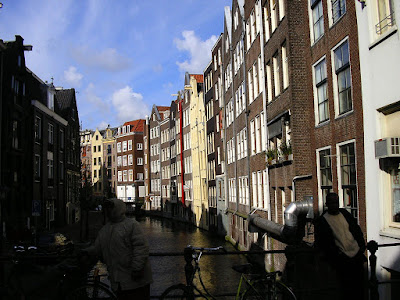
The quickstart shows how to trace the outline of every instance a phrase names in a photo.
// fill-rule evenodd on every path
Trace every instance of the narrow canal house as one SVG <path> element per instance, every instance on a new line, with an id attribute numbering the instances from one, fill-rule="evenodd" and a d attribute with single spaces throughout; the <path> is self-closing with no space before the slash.
<path id="1" fill-rule="evenodd" d="M 66 220 L 68 224 L 73 224 L 79 219 L 80 213 L 79 197 L 80 179 L 80 163 L 79 122 L 79 118 L 77 108 L 76 93 L 74 88 L 70 89 L 56 88 L 55 100 L 57 101 L 60 111 L 60 116 L 64 118 L 68 123 L 66 130 L 60 129 L 60 149 L 65 150 L 65 160 L 60 167 L 60 175 L 65 174 L 66 178 L 63 178 L 65 184 L 66 194 L 65 204 L 66 206 Z M 65 145 L 61 143 L 65 140 Z"/>
<path id="2" fill-rule="evenodd" d="M 16 40 L 9 42 L 0 41 L 1 49 L 1 137 L 1 187 L 2 191 L 1 206 L 1 218 L 3 233 L 10 238 L 19 238 L 18 233 L 32 225 L 49 229 L 67 224 L 73 214 L 68 214 L 68 202 L 76 202 L 76 190 L 80 183 L 72 179 L 79 170 L 79 145 L 74 147 L 78 142 L 78 134 L 74 135 L 79 123 L 75 101 L 58 102 L 55 86 L 44 82 L 30 70 L 26 67 L 24 52 L 31 50 L 32 46 L 24 45 L 22 36 L 16 36 Z M 68 100 L 75 99 L 74 91 L 70 90 Z M 72 124 L 68 127 L 70 118 L 75 118 L 76 123 Z"/>
<path id="3" fill-rule="evenodd" d="M 161 175 L 161 198 L 160 200 L 162 204 L 162 209 L 164 213 L 167 210 L 166 203 L 170 203 L 170 185 L 171 177 L 170 173 L 171 163 L 170 159 L 171 155 L 170 148 L 170 122 L 171 108 L 170 107 L 162 112 L 163 117 L 160 123 L 160 145 Z"/>
<path id="4" fill-rule="evenodd" d="M 145 150 L 146 157 L 145 158 L 145 167 L 148 178 L 145 181 L 146 190 L 145 209 L 148 210 L 162 210 L 163 203 L 161 199 L 161 183 L 162 179 L 161 166 L 161 123 L 164 119 L 169 117 L 170 108 L 166 106 L 159 106 L 153 105 L 153 107 L 150 116 L 146 119 L 145 128 L 146 144 L 147 150 Z M 168 125 L 164 125 L 165 128 Z"/>
<path id="5" fill-rule="evenodd" d="M 210 230 L 215 230 L 219 234 L 225 236 L 228 231 L 228 221 L 225 213 L 226 209 L 225 182 L 225 166 L 224 125 L 223 127 L 224 119 L 223 86 L 222 61 L 222 51 L 223 33 L 221 33 L 212 49 L 212 59 L 211 70 L 206 70 L 204 77 L 206 77 L 206 72 L 211 72 L 212 87 L 205 95 L 205 99 L 206 107 L 213 110 L 212 116 L 207 121 L 207 136 L 213 135 L 214 141 L 214 151 L 208 150 L 208 160 L 215 163 L 213 164 L 215 177 L 213 180 L 209 175 L 209 195 L 212 195 L 209 201 L 210 221 Z M 208 102 L 213 104 L 212 109 Z M 212 170 L 208 172 L 211 174 Z"/>
<path id="6" fill-rule="evenodd" d="M 201 74 L 190 74 L 189 84 L 185 84 L 185 90 L 187 90 L 190 98 L 190 133 L 184 141 L 184 150 L 191 148 L 191 157 L 185 159 L 184 164 L 185 173 L 192 173 L 192 181 L 191 185 L 192 191 L 192 201 L 193 221 L 196 226 L 205 229 L 209 229 L 209 197 L 207 187 L 207 167 L 210 165 L 207 161 L 207 147 L 213 149 L 213 138 L 208 139 L 206 132 L 206 112 L 203 94 L 204 94 L 204 85 L 211 86 L 211 75 L 206 78 Z"/>
<path id="7" fill-rule="evenodd" d="M 143 146 L 143 139 L 145 123 L 144 119 L 135 120 L 126 122 L 118 128 L 116 139 L 117 157 L 117 197 L 125 202 L 126 202 L 128 209 L 132 209 L 135 201 L 142 203 L 145 195 L 144 190 L 143 171 L 144 167 Z"/>
<path id="8" fill-rule="evenodd" d="M 374 240 L 380 244 L 398 243 L 400 236 L 400 214 L 399 173 L 400 153 L 399 149 L 400 127 L 400 87 L 398 83 L 400 76 L 400 43 L 398 27 L 396 17 L 400 15 L 400 1 L 381 0 L 366 1 L 367 6 L 356 4 L 358 30 L 364 121 L 366 190 L 367 220 L 367 240 Z M 400 267 L 398 257 L 399 247 L 380 247 L 377 253 L 377 272 L 378 280 L 383 281 L 399 278 L 400 274 Z M 379 285 L 380 299 L 400 299 L 399 291 L 395 284 Z"/>

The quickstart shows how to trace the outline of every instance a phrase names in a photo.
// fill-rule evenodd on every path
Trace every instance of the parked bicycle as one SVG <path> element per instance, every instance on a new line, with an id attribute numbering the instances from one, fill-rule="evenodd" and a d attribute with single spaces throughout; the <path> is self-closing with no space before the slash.
<path id="1" fill-rule="evenodd" d="M 101 281 L 101 277 L 105 276 L 105 274 L 100 274 L 99 269 L 96 267 L 88 273 L 86 268 L 77 263 L 78 256 L 68 256 L 60 257 L 57 253 L 53 254 L 47 253 L 44 255 L 36 252 L 38 248 L 30 246 L 28 247 L 19 246 L 14 248 L 14 254 L 1 258 L 4 262 L 4 273 L 6 276 L 4 282 L 0 288 L 0 298 L 6 300 L 20 300 L 24 299 L 37 300 L 44 300 L 57 299 L 72 300 L 77 299 L 81 300 L 88 299 L 117 299 L 114 293 L 110 290 L 109 286 Z M 58 261 L 56 264 L 50 264 L 52 260 Z M 62 262 L 58 262 L 62 258 Z"/>
<path id="2" fill-rule="evenodd" d="M 277 278 L 281 276 L 281 272 L 254 272 L 254 267 L 250 264 L 244 264 L 246 265 L 234 266 L 233 269 L 241 273 L 240 279 L 234 300 L 254 299 L 267 300 L 295 300 L 297 299 L 292 290 Z M 201 277 L 200 260 L 204 252 L 211 252 L 226 251 L 223 247 L 209 248 L 194 247 L 189 245 L 184 249 L 184 256 L 186 263 L 185 268 L 186 284 L 179 284 L 173 285 L 166 289 L 161 295 L 161 299 L 183 299 L 192 300 L 198 298 L 215 300 L 217 298 L 210 293 L 205 286 Z M 193 282 L 197 274 L 201 287 L 201 289 Z"/>

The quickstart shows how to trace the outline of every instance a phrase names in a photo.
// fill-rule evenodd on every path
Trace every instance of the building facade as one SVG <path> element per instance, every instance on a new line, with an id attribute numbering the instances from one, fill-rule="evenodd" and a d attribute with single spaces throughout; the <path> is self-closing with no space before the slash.
<path id="1" fill-rule="evenodd" d="M 145 195 L 144 188 L 144 157 L 143 138 L 145 122 L 145 119 L 134 120 L 135 121 L 125 122 L 122 126 L 118 128 L 118 132 L 116 137 L 117 161 L 117 187 L 116 192 L 117 198 L 121 199 L 132 207 L 137 204 L 142 205 Z"/>
<path id="2" fill-rule="evenodd" d="M 396 18 L 400 13 L 400 2 L 387 0 L 383 1 L 368 1 L 366 7 L 357 2 L 356 7 L 358 30 L 362 92 L 364 119 L 365 183 L 366 217 L 367 221 L 366 230 L 368 240 L 374 240 L 379 244 L 385 244 L 398 243 L 400 236 L 400 221 L 399 170 L 400 156 L 399 151 L 400 89 L 398 83 L 400 59 L 398 54 L 400 50 L 399 35 Z M 378 280 L 383 281 L 399 278 L 400 266 L 397 257 L 398 247 L 385 247 L 379 249 L 377 253 L 377 272 Z M 400 298 L 394 284 L 391 285 L 379 285 L 380 299 L 395 299 Z"/>

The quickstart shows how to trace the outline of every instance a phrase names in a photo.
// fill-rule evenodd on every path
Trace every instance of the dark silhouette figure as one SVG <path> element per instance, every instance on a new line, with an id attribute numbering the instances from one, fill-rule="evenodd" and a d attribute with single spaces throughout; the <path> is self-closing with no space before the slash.
<path id="1" fill-rule="evenodd" d="M 108 221 L 99 232 L 94 245 L 84 250 L 89 254 L 97 256 L 107 265 L 112 288 L 117 294 L 118 299 L 150 299 L 150 284 L 152 281 L 152 274 L 149 259 L 149 249 L 147 241 L 140 227 L 140 225 L 134 218 L 126 218 L 125 214 L 126 210 L 126 205 L 122 200 L 116 199 L 111 199 L 104 202 L 103 207 L 105 210 Z"/>
<path id="2" fill-rule="evenodd" d="M 342 299 L 358 299 L 360 300 L 364 298 L 364 263 L 366 259 L 364 252 L 366 248 L 362 231 L 355 218 L 345 209 L 339 207 L 339 199 L 337 193 L 329 193 L 326 198 L 326 203 L 327 209 L 315 222 L 315 246 L 321 250 L 324 257 L 336 272 L 338 285 L 338 290 Z"/>

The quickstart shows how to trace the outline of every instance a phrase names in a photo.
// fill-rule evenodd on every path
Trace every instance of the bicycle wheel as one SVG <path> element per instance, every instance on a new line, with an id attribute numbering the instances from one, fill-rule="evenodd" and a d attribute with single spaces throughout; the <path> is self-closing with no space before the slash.
<path id="1" fill-rule="evenodd" d="M 161 298 L 162 299 L 179 299 L 184 300 L 189 299 L 193 299 L 193 297 L 190 297 L 188 293 L 187 292 L 186 286 L 183 284 L 176 284 L 178 285 L 173 285 L 169 287 L 162 293 Z"/>
<path id="2" fill-rule="evenodd" d="M 294 294 L 288 287 L 281 283 L 282 282 L 277 281 L 274 289 L 273 283 L 269 281 L 263 280 L 258 280 L 253 282 L 252 283 L 252 287 L 248 287 L 248 288 L 244 293 L 241 299 L 246 300 L 298 300 Z"/>
<path id="3" fill-rule="evenodd" d="M 77 288 L 66 295 L 65 300 L 83 300 L 90 299 L 95 300 L 100 299 L 117 300 L 116 296 L 113 292 L 106 288 L 100 285 L 92 283 L 86 283 L 86 284 L 82 286 Z"/>

